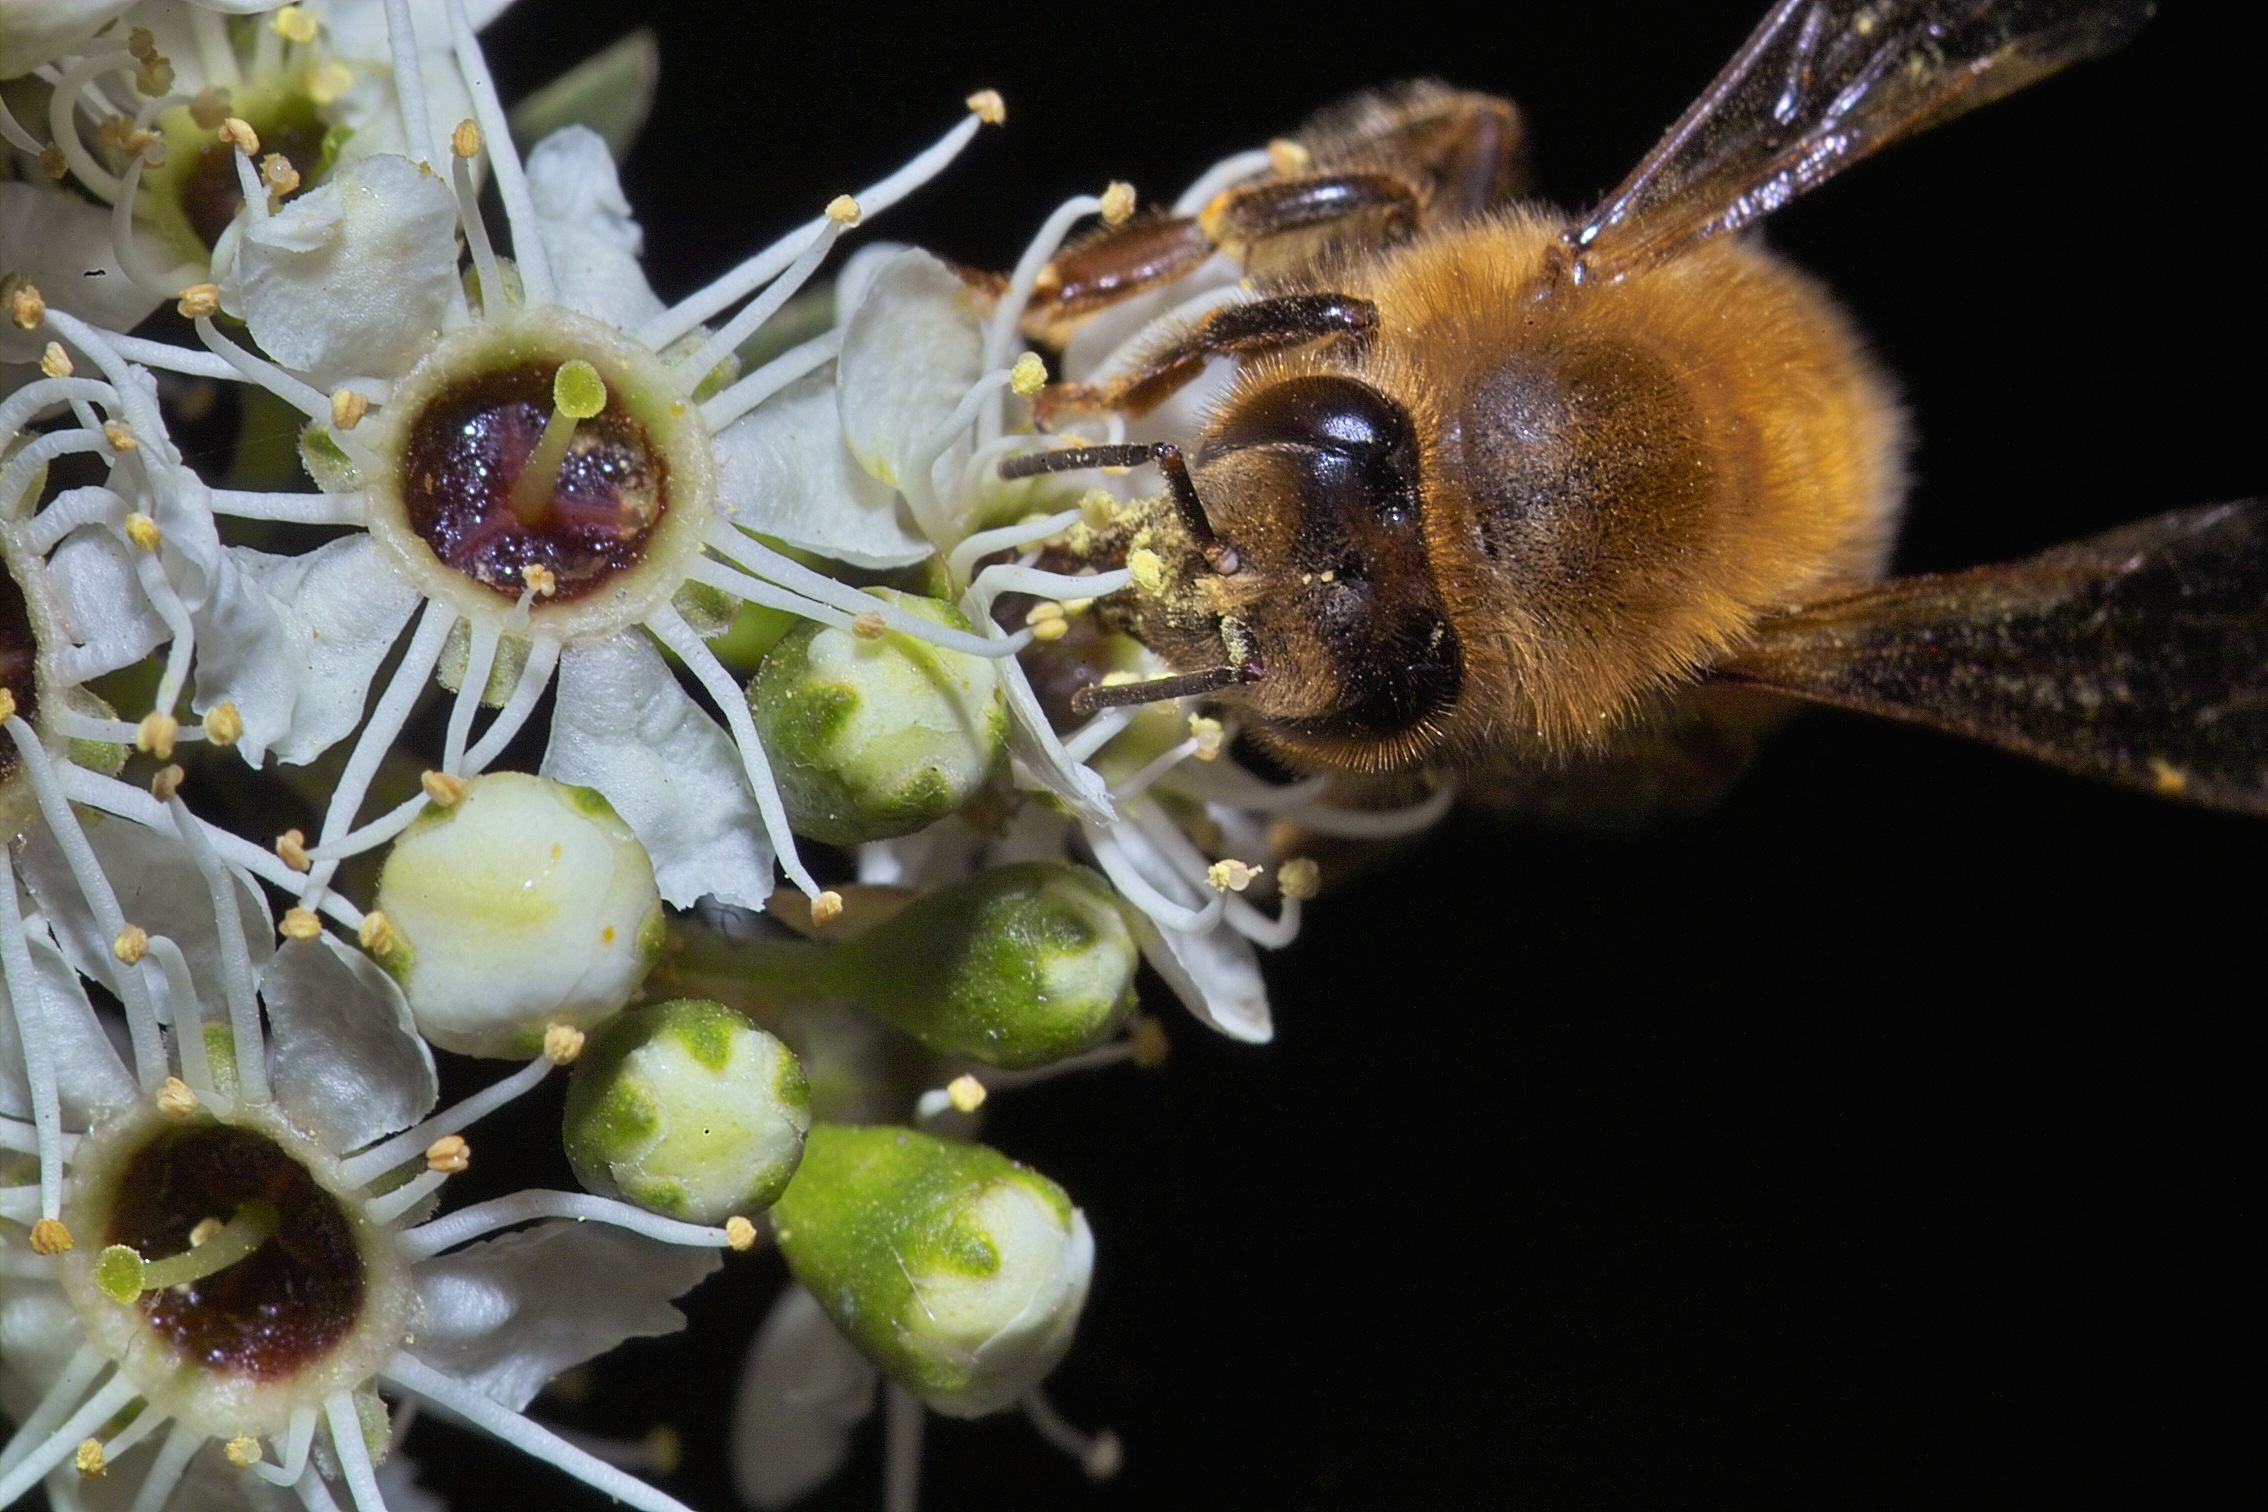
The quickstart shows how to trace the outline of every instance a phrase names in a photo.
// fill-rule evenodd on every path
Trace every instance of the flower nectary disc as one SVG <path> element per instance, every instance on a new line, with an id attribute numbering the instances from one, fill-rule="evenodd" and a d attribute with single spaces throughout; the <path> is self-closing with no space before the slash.
<path id="1" fill-rule="evenodd" d="M 144 1104 L 97 1127 L 74 1155 L 74 1189 L 64 1217 L 73 1232 L 97 1237 L 63 1256 L 62 1282 L 89 1341 L 115 1360 L 153 1405 L 212 1437 L 280 1431 L 296 1407 L 319 1406 L 328 1395 L 366 1382 L 405 1341 L 414 1304 L 407 1268 L 390 1230 L 364 1216 L 362 1196 L 337 1181 L 335 1160 L 271 1114 L 241 1108 L 227 1117 L 175 1118 Z M 121 1302 L 98 1282 L 98 1267 L 106 1247 L 124 1244 L 152 1264 L 193 1250 L 192 1231 L 204 1231 L 257 1210 L 274 1231 L 244 1258 L 198 1280 L 144 1291 L 135 1301 Z"/>
<path id="2" fill-rule="evenodd" d="M 396 388 L 379 441 L 379 477 L 372 490 L 371 528 L 426 594 L 469 616 L 498 618 L 510 612 L 532 580 L 543 585 L 531 607 L 535 631 L 559 638 L 607 635 L 640 619 L 681 587 L 716 500 L 709 440 L 697 410 L 653 353 L 606 326 L 552 306 L 471 327 L 440 343 Z M 521 488 L 555 411 L 555 386 L 564 363 L 590 363 L 604 386 L 604 405 L 593 415 L 578 418 L 549 488 Z"/>

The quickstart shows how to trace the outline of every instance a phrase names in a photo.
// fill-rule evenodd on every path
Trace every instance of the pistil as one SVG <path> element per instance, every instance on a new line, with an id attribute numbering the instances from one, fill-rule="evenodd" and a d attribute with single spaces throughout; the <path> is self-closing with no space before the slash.
<path id="1" fill-rule="evenodd" d="M 191 1249 L 161 1260 L 147 1261 L 134 1249 L 123 1244 L 108 1246 L 97 1259 L 94 1277 L 99 1288 L 121 1304 L 130 1304 L 143 1293 L 205 1279 L 247 1258 L 278 1231 L 279 1217 L 275 1207 L 261 1200 L 245 1203 L 225 1225 L 209 1217 L 191 1232 Z"/>
<path id="2" fill-rule="evenodd" d="M 552 494 L 579 421 L 597 416 L 605 407 L 608 392 L 596 368 L 584 359 L 570 359 L 560 365 L 553 382 L 554 408 L 509 497 L 509 509 L 525 528 L 542 526 L 550 513 Z"/>

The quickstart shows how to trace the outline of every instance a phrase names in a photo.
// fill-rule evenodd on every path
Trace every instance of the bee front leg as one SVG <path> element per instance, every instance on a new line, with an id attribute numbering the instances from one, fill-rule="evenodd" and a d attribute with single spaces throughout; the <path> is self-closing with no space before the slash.
<path id="1" fill-rule="evenodd" d="M 1048 386 L 1034 400 L 1034 423 L 1044 431 L 1064 415 L 1114 411 L 1136 417 L 1145 414 L 1199 375 L 1209 357 L 1250 355 L 1327 339 L 1366 340 L 1377 326 L 1377 309 L 1369 300 L 1338 293 L 1304 293 L 1262 299 L 1216 308 L 1148 356 L 1136 370 L 1099 384 L 1065 383 Z"/>

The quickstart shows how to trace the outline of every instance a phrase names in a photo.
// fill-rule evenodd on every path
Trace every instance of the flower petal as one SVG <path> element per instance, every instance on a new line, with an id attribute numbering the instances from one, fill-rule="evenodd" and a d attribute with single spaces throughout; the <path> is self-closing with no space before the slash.
<path id="1" fill-rule="evenodd" d="M 873 1412 L 880 1373 L 833 1325 L 810 1292 L 791 1282 L 775 1301 L 748 1354 L 734 1401 L 730 1457 L 734 1486 L 743 1501 L 765 1510 L 785 1507 L 833 1476 L 847 1459 L 855 1426 Z"/>
<path id="2" fill-rule="evenodd" d="M 26 941 L 45 1007 L 48 1048 L 56 1074 L 63 1121 L 69 1128 L 86 1129 L 108 1109 L 125 1106 L 138 1096 L 138 1088 L 96 1016 L 79 977 L 52 942 L 38 934 L 27 932 Z M 14 1012 L 0 1013 L 0 1112 L 25 1120 L 33 1116 Z"/>
<path id="3" fill-rule="evenodd" d="M 597 643 L 570 647 L 562 657 L 551 738 L 539 771 L 557 781 L 594 788 L 604 795 L 652 857 L 657 886 L 667 902 L 684 908 L 704 895 L 759 909 L 773 888 L 773 857 L 733 739 L 683 691 L 659 654 L 641 632 L 631 630 Z"/>
<path id="4" fill-rule="evenodd" d="M 854 457 L 872 476 L 902 489 L 902 472 L 913 452 L 959 403 L 981 373 L 982 343 L 977 296 L 943 261 L 920 249 L 908 249 L 879 267 L 845 325 L 837 376 L 844 433 Z M 965 443 L 947 451 L 941 462 L 956 477 Z"/>
<path id="5" fill-rule="evenodd" d="M 440 1088 L 431 1052 L 416 1033 L 408 1005 L 399 988 L 373 960 L 325 934 L 314 940 L 286 940 L 269 964 L 259 987 L 270 1025 L 270 1070 L 276 1100 L 293 1120 L 333 1151 L 352 1151 L 414 1124 L 436 1106 Z"/>
<path id="6" fill-rule="evenodd" d="M 736 525 L 839 561 L 870 568 L 903 568 L 928 558 L 934 548 L 915 528 L 895 490 L 863 469 L 846 445 L 836 385 L 830 375 L 822 373 L 799 379 L 747 415 L 729 425 L 713 439 L 720 497 Z"/>
<path id="7" fill-rule="evenodd" d="M 60 612 L 61 628 L 75 644 L 105 668 L 121 667 L 137 660 L 170 638 L 166 628 L 149 604 L 135 576 L 125 544 L 105 530 L 90 526 L 71 533 L 48 559 L 47 579 Z"/>
<path id="8" fill-rule="evenodd" d="M 1195 1016 L 1231 1039 L 1263 1044 L 1274 1037 L 1266 987 L 1251 943 L 1224 923 L 1201 935 L 1162 927 L 1137 907 L 1124 910 L 1144 956 Z M 1113 825 L 1111 835 L 1141 875 L 1169 899 L 1192 906 L 1201 902 L 1194 887 L 1181 877 L 1152 841 L 1131 822 Z"/>
<path id="9" fill-rule="evenodd" d="M 392 377 L 404 371 L 439 329 L 456 284 L 456 201 L 444 179 L 405 158 L 382 153 L 344 166 L 332 179 L 243 230 L 236 261 L 250 331 L 269 355 L 326 390 L 354 377 Z"/>
<path id="10" fill-rule="evenodd" d="M 80 50 L 80 45 L 130 6 L 133 0 L 0 0 L 0 79 L 12 79 L 29 72 L 41 64 Z"/>
<path id="11" fill-rule="evenodd" d="M 418 591 L 386 566 L 373 539 L 355 534 L 297 556 L 280 556 L 234 547 L 222 554 L 213 595 L 195 617 L 198 640 L 196 708 L 200 713 L 224 700 L 234 702 L 245 727 L 237 746 L 255 764 L 271 746 L 282 761 L 303 764 L 351 732 L 362 717 L 371 679 L 419 601 Z"/>
<path id="12" fill-rule="evenodd" d="M 610 1225 L 567 1221 L 543 1223 L 424 1262 L 414 1272 L 426 1318 L 413 1348 L 419 1359 L 519 1411 L 558 1373 L 611 1350 L 626 1339 L 675 1333 L 686 1321 L 671 1302 L 721 1266 L 716 1250 L 663 1244 Z"/>
<path id="13" fill-rule="evenodd" d="M 604 140 L 586 126 L 570 125 L 541 140 L 526 159 L 526 173 L 540 238 L 554 277 L 559 301 L 570 309 L 633 332 L 665 308 L 648 283 L 641 266 L 642 231 L 621 188 L 613 160 Z"/>
<path id="14" fill-rule="evenodd" d="M 161 303 L 127 277 L 116 262 L 109 209 L 43 186 L 0 181 L 0 246 L 6 246 L 6 272 L 21 272 L 39 289 L 45 302 L 106 330 L 130 330 Z M 53 333 L 45 329 L 23 330 L 8 321 L 0 323 L 0 362 L 29 362 L 37 359 Z M 12 52 L 18 4 L 6 4 L 4 27 L 12 40 L 4 49 Z M 144 254 L 152 265 L 165 266 L 172 259 L 151 241 Z"/>

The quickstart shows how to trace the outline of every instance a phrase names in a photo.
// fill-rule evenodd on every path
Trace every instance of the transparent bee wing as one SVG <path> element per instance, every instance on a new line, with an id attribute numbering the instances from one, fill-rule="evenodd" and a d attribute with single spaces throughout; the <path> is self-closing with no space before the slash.
<path id="1" fill-rule="evenodd" d="M 1700 239 L 1745 225 L 1804 193 L 1882 146 L 2003 96 L 2075 61 L 2113 50 L 2152 14 L 2150 0 L 1780 0 L 1739 51 L 1650 154 L 1564 243 L 1577 280 L 1610 279 L 1672 257 Z"/>
<path id="2" fill-rule="evenodd" d="M 1934 726 L 2082 773 L 2230 810 L 2268 814 L 2268 507 L 2257 500 L 2170 512 L 2012 564 L 1905 578 L 1767 619 L 1749 647 L 1719 666 L 1720 676 L 1812 700 Z"/>

